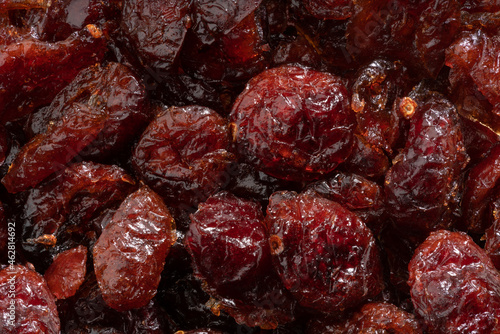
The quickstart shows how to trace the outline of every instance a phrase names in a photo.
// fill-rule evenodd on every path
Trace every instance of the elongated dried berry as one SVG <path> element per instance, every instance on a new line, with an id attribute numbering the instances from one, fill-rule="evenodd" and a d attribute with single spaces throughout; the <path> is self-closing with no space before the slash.
<path id="1" fill-rule="evenodd" d="M 91 24 L 80 31 L 76 32 L 65 40 L 57 43 L 42 42 L 32 38 L 13 43 L 2 49 L 0 56 L 0 104 L 2 108 L 0 115 L 0 123 L 18 119 L 32 112 L 36 107 L 50 103 L 57 93 L 75 78 L 79 71 L 100 61 L 103 57 L 106 50 L 104 37 L 99 29 Z"/>
<path id="2" fill-rule="evenodd" d="M 221 308 L 228 312 L 239 323 L 244 323 L 250 326 L 259 326 L 263 328 L 275 328 L 280 323 L 286 323 L 293 319 L 294 302 L 288 294 L 277 277 L 272 273 L 271 256 L 263 215 L 260 206 L 252 201 L 240 199 L 229 193 L 223 192 L 210 197 L 206 202 L 199 205 L 198 211 L 191 215 L 191 222 L 189 231 L 186 236 L 186 246 L 192 257 L 195 274 L 203 281 L 203 286 L 214 299 L 212 303 L 212 310 L 219 313 Z"/>
<path id="3" fill-rule="evenodd" d="M 498 320 L 500 316 L 500 275 L 485 252 L 468 236 L 464 233 L 441 230 L 432 233 L 417 249 L 409 265 L 410 277 L 408 283 L 411 288 L 411 295 L 416 314 L 425 324 L 431 333 L 495 333 L 500 331 L 500 324 Z"/>
<path id="4" fill-rule="evenodd" d="M 160 280 L 160 276 L 170 247 L 175 241 L 175 223 L 167 208 L 160 197 L 147 187 L 144 186 L 126 198 L 103 231 L 95 245 L 93 251 L 94 266 L 96 277 L 104 299 L 109 306 L 119 311 L 123 311 L 144 306 L 155 296 Z"/>
<path id="5" fill-rule="evenodd" d="M 496 268 L 500 270 L 500 200 L 497 199 L 493 202 L 491 215 L 492 217 L 492 223 L 490 227 L 486 231 L 484 236 L 485 242 L 484 250 L 490 257 Z"/>
<path id="6" fill-rule="evenodd" d="M 485 158 L 470 170 L 466 181 L 462 204 L 462 208 L 464 217 L 464 221 L 467 227 L 471 232 L 478 233 L 484 233 L 491 223 L 487 216 L 487 209 L 496 194 L 495 188 L 500 182 L 500 145 L 495 145 L 490 151 Z"/>
<path id="7" fill-rule="evenodd" d="M 157 117 L 146 129 L 135 148 L 131 159 L 132 165 L 137 174 L 153 189 L 169 201 L 175 203 L 182 203 L 194 206 L 221 188 L 224 183 L 228 181 L 229 176 L 226 170 L 235 157 L 228 151 L 229 145 L 229 136 L 225 119 L 209 108 L 198 106 L 188 106 L 186 107 L 159 107 Z"/>
<path id="8" fill-rule="evenodd" d="M 24 249 L 29 254 L 37 259 L 36 265 L 48 260 L 39 258 L 40 253 L 57 251 L 53 246 L 63 246 L 68 239 L 78 243 L 83 242 L 87 243 L 94 242 L 102 230 L 90 225 L 90 221 L 110 207 L 115 207 L 135 189 L 135 181 L 120 167 L 86 162 L 72 165 L 57 177 L 29 191 L 22 214 L 23 226 Z M 53 239 L 51 244 L 44 244 L 42 240 Z"/>
<path id="9" fill-rule="evenodd" d="M 0 304 L 0 332 L 7 334 L 22 333 L 39 333 L 56 334 L 60 333 L 60 322 L 54 297 L 48 287 L 46 282 L 43 277 L 32 269 L 28 267 L 20 265 L 16 265 L 12 267 L 7 267 L 0 271 Z"/>
<path id="10" fill-rule="evenodd" d="M 284 66 L 263 72 L 252 79 L 234 104 L 230 117 L 233 128 L 233 138 L 236 143 L 238 152 L 246 161 L 272 176 L 284 179 L 297 181 L 316 179 L 331 171 L 350 154 L 353 143 L 352 137 L 355 124 L 354 116 L 349 105 L 349 98 L 347 90 L 339 78 L 329 74 L 300 67 Z"/>
<path id="11" fill-rule="evenodd" d="M 305 193 L 299 194 L 292 192 L 278 192 L 271 196 L 266 219 L 270 227 L 270 242 L 275 266 L 283 282 L 302 306 L 313 308 L 321 312 L 333 313 L 357 306 L 367 299 L 376 295 L 382 290 L 382 270 L 378 250 L 372 233 L 358 217 L 335 202 Z"/>
<path id="12" fill-rule="evenodd" d="M 12 164 L 7 174 L 1 181 L 9 191 L 13 193 L 25 190 L 36 185 L 56 171 L 64 169 L 65 165 L 78 155 L 94 157 L 102 157 L 116 150 L 123 149 L 129 140 L 138 132 L 148 119 L 144 109 L 146 104 L 144 87 L 126 66 L 116 63 L 111 63 L 104 67 L 96 66 L 82 71 L 69 86 L 64 89 L 55 99 L 47 110 L 48 115 L 42 114 L 40 119 L 32 121 L 38 125 L 31 127 L 36 135 L 24 146 Z"/>
<path id="13" fill-rule="evenodd" d="M 468 161 L 455 108 L 449 101 L 441 96 L 432 94 L 427 97 L 420 96 L 416 101 L 417 109 L 411 120 L 411 124 L 405 148 L 394 160 L 394 164 L 385 176 L 385 191 L 387 198 L 387 205 L 392 208 L 389 213 L 398 226 L 406 227 L 414 231 L 429 231 L 441 225 L 446 226 L 451 224 L 452 203 L 456 195 L 457 182 L 462 169 Z"/>
<path id="14" fill-rule="evenodd" d="M 44 277 L 47 282 L 48 287 L 57 299 L 64 299 L 73 296 L 84 281 L 86 272 L 87 250 L 86 246 L 81 246 L 59 253 L 54 259 L 53 263 L 49 267 L 44 274 Z"/>

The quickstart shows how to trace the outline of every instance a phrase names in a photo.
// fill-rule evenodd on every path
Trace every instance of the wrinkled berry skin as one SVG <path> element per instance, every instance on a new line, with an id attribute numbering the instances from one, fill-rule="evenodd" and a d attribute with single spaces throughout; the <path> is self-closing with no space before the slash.
<path id="1" fill-rule="evenodd" d="M 60 322 L 54 296 L 53 296 L 48 287 L 46 282 L 41 275 L 28 267 L 20 265 L 16 265 L 12 268 L 7 267 L 0 272 L 0 294 L 2 297 L 0 300 L 0 332 L 5 334 L 24 333 L 37 333 L 58 334 L 60 331 Z M 10 315 L 8 308 L 11 300 L 15 300 L 15 314 L 14 327 L 9 323 Z M 14 276 L 15 286 L 15 298 L 10 298 L 12 293 L 10 279 Z"/>
<path id="2" fill-rule="evenodd" d="M 386 204 L 390 208 L 389 213 L 399 227 L 407 228 L 411 231 L 427 232 L 437 228 L 441 225 L 446 226 L 451 224 L 452 203 L 456 196 L 456 189 L 459 175 L 462 169 L 468 161 L 468 157 L 466 153 L 456 111 L 453 105 L 443 97 L 431 93 L 429 96 L 419 95 L 414 101 L 418 104 L 411 120 L 411 124 L 404 150 L 394 160 L 394 164 L 387 173 L 385 179 Z"/>
<path id="3" fill-rule="evenodd" d="M 118 150 L 122 150 L 147 121 L 145 110 L 146 103 L 144 87 L 127 67 L 118 63 L 110 63 L 105 66 L 92 66 L 80 72 L 76 78 L 57 95 L 49 108 L 31 120 L 30 128 L 35 136 L 24 146 L 12 164 L 7 174 L 1 181 L 10 192 L 15 193 L 36 185 L 56 171 L 62 170 L 66 164 L 79 155 L 92 158 L 108 156 Z"/>
<path id="4" fill-rule="evenodd" d="M 492 224 L 486 231 L 484 236 L 485 244 L 484 248 L 486 252 L 490 257 L 496 268 L 500 270 L 500 199 L 497 199 L 492 205 Z"/>
<path id="5" fill-rule="evenodd" d="M 359 305 L 365 300 L 378 294 L 382 289 L 382 271 L 379 253 L 372 233 L 358 217 L 335 202 L 305 193 L 299 194 L 292 192 L 278 192 L 271 196 L 266 218 L 270 228 L 270 241 L 274 264 L 283 282 L 302 306 L 313 308 L 321 312 L 334 313 Z"/>
<path id="6" fill-rule="evenodd" d="M 345 19 L 352 15 L 353 0 L 302 0 L 303 3 L 308 12 L 314 16 L 319 19 L 325 20 L 330 19 L 340 20 Z"/>
<path id="7" fill-rule="evenodd" d="M 70 36 L 66 40 L 55 43 L 42 42 L 33 38 L 28 38 L 4 47 L 0 56 L 0 104 L 3 108 L 0 112 L 0 124 L 23 117 L 33 111 L 36 107 L 49 104 L 59 91 L 72 81 L 81 70 L 102 60 L 106 51 L 106 42 L 102 32 L 92 25 L 88 26 Z"/>
<path id="8" fill-rule="evenodd" d="M 469 171 L 465 186 L 462 204 L 462 208 L 464 217 L 464 221 L 469 231 L 476 233 L 484 233 L 491 223 L 491 221 L 486 213 L 488 206 L 495 198 L 498 192 L 496 189 L 497 185 L 500 184 L 500 145 L 495 145 L 481 161 Z"/>
<path id="9" fill-rule="evenodd" d="M 352 173 L 348 173 L 338 172 L 328 178 L 309 184 L 306 189 L 306 192 L 312 192 L 322 197 L 338 203 L 360 217 L 363 222 L 374 231 L 380 232 L 382 226 L 382 216 L 385 210 L 383 189 L 378 184 L 363 177 Z"/>
<path id="10" fill-rule="evenodd" d="M 144 66 L 148 66 L 155 70 L 164 72 L 170 70 L 182 45 L 188 27 L 189 13 L 191 2 L 190 0 L 170 0 L 166 1 L 162 0 L 125 0 L 123 6 L 121 28 L 132 44 L 142 61 Z"/>
<path id="11" fill-rule="evenodd" d="M 500 324 L 498 320 L 500 316 L 500 275 L 485 252 L 465 233 L 440 230 L 432 233 L 417 249 L 409 265 L 409 271 L 410 275 L 408 283 L 411 288 L 411 296 L 416 315 L 424 322 L 428 329 L 428 333 L 496 333 L 500 331 Z"/>
<path id="12" fill-rule="evenodd" d="M 65 169 L 60 175 L 45 182 L 27 192 L 27 196 L 21 216 L 22 226 L 23 248 L 26 256 L 41 270 L 40 265 L 47 267 L 53 255 L 63 250 L 82 244 L 88 246 L 96 240 L 102 229 L 98 224 L 93 224 L 92 220 L 98 217 L 108 208 L 116 208 L 132 192 L 136 189 L 135 181 L 120 167 L 86 162 L 74 164 Z M 56 244 L 49 247 L 35 240 L 46 236 L 54 237 Z"/>
<path id="13" fill-rule="evenodd" d="M 234 104 L 230 117 L 233 128 L 233 139 L 236 143 L 238 153 L 249 163 L 272 176 L 283 179 L 299 181 L 316 179 L 331 171 L 350 154 L 353 143 L 353 133 L 355 126 L 355 119 L 349 103 L 349 93 L 339 78 L 329 74 L 301 67 L 291 66 L 284 66 L 265 71 L 251 79 Z"/>
<path id="14" fill-rule="evenodd" d="M 366 304 L 348 320 L 337 324 L 333 321 L 327 321 L 320 319 L 316 319 L 311 322 L 308 327 L 307 334 L 314 334 L 318 333 L 327 334 L 347 334 L 370 333 L 414 334 L 422 334 L 423 330 L 413 314 L 406 312 L 392 304 L 384 302 L 374 302 Z"/>
<path id="15" fill-rule="evenodd" d="M 188 106 L 184 107 L 158 107 L 157 116 L 150 124 L 142 135 L 133 152 L 131 160 L 132 166 L 138 175 L 154 190 L 166 199 L 168 203 L 181 203 L 193 206 L 204 200 L 221 188 L 224 183 L 228 181 L 229 175 L 226 170 L 234 159 L 234 155 L 228 151 L 230 141 L 226 121 L 214 111 L 208 108 L 199 106 Z"/>
<path id="16" fill-rule="evenodd" d="M 191 215 L 191 224 L 185 240 L 186 246 L 192 258 L 195 275 L 203 281 L 202 285 L 211 296 L 221 300 L 212 304 L 212 311 L 223 308 L 240 323 L 244 323 L 250 326 L 259 326 L 263 328 L 274 328 L 280 323 L 284 323 L 293 319 L 292 313 L 294 304 L 279 280 L 272 272 L 271 256 L 264 219 L 260 205 L 252 201 L 241 199 L 227 192 L 222 192 L 210 197 L 206 202 L 199 205 L 198 211 Z"/>
<path id="17" fill-rule="evenodd" d="M 53 262 L 49 267 L 44 274 L 44 276 L 51 291 L 57 299 L 64 299 L 73 296 L 84 281 L 86 272 L 87 250 L 86 246 L 80 246 L 60 253 L 54 258 Z"/>
<path id="18" fill-rule="evenodd" d="M 103 231 L 93 249 L 94 266 L 95 274 L 105 302 L 111 307 L 119 311 L 123 311 L 144 306 L 151 300 L 156 293 L 165 261 L 171 245 L 175 242 L 175 223 L 167 208 L 160 197 L 147 187 L 144 186 L 126 198 Z"/>

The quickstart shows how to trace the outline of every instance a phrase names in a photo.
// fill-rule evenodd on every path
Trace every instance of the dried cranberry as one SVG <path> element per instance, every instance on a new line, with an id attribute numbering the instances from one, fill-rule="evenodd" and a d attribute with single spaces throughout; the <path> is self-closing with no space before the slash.
<path id="1" fill-rule="evenodd" d="M 315 182 L 307 186 L 306 191 L 312 192 L 320 196 L 340 204 L 345 208 L 356 214 L 369 227 L 378 235 L 384 223 L 382 216 L 385 210 L 383 189 L 376 183 L 356 174 L 339 172 L 326 179 Z"/>
<path id="2" fill-rule="evenodd" d="M 148 119 L 144 111 L 146 102 L 144 88 L 127 67 L 117 63 L 111 63 L 104 67 L 96 66 L 82 71 L 69 86 L 68 86 L 56 97 L 47 111 L 49 114 L 33 120 L 32 127 L 36 135 L 39 129 L 46 129 L 46 131 L 35 136 L 24 146 L 12 164 L 7 174 L 1 181 L 10 192 L 19 192 L 36 185 L 53 173 L 64 168 L 66 164 L 77 156 L 102 157 L 116 150 L 123 149 L 130 139 L 138 132 Z"/>
<path id="3" fill-rule="evenodd" d="M 299 194 L 292 192 L 278 192 L 271 196 L 266 219 L 270 227 L 270 242 L 274 263 L 283 282 L 301 305 L 328 313 L 340 312 L 358 305 L 369 298 L 378 294 L 382 289 L 382 270 L 378 250 L 372 233 L 358 217 L 335 202 L 305 193 Z"/>
<path id="4" fill-rule="evenodd" d="M 483 233 L 491 222 L 486 216 L 486 209 L 491 201 L 493 196 L 495 196 L 495 186 L 500 183 L 500 145 L 495 145 L 491 150 L 486 157 L 470 170 L 466 181 L 462 204 L 462 208 L 465 222 L 470 231 L 476 233 Z"/>
<path id="5" fill-rule="evenodd" d="M 0 331 L 5 334 L 24 333 L 46 333 L 55 334 L 60 333 L 60 322 L 54 296 L 52 294 L 43 277 L 28 266 L 16 265 L 12 267 L 7 267 L 0 271 L 0 293 L 3 297 L 0 300 Z"/>
<path id="6" fill-rule="evenodd" d="M 9 45 L 2 49 L 0 56 L 0 103 L 3 107 L 0 116 L 0 123 L 18 119 L 32 112 L 36 107 L 50 103 L 60 90 L 75 78 L 79 71 L 100 61 L 103 57 L 106 50 L 104 37 L 101 31 L 95 25 L 88 25 L 83 29 L 69 36 L 66 40 L 55 43 L 44 42 L 31 38 Z"/>
<path id="7" fill-rule="evenodd" d="M 240 323 L 263 328 L 274 328 L 280 323 L 285 323 L 293 319 L 294 304 L 279 280 L 272 272 L 271 257 L 263 215 L 260 206 L 252 201 L 240 199 L 229 193 L 223 192 L 210 197 L 206 202 L 199 205 L 198 211 L 191 216 L 190 228 L 185 241 L 188 250 L 192 256 L 194 272 L 203 281 L 202 285 L 213 298 L 212 305 L 212 310 L 217 313 L 221 309 L 225 310 Z"/>
<path id="8" fill-rule="evenodd" d="M 73 296 L 84 281 L 86 272 L 87 250 L 86 246 L 80 246 L 75 248 L 59 253 L 44 274 L 44 277 L 47 282 L 48 287 L 57 299 L 64 299 Z"/>
<path id="9" fill-rule="evenodd" d="M 354 139 L 354 145 L 351 153 L 344 163 L 344 169 L 368 178 L 375 179 L 379 178 L 385 175 L 390 166 L 389 160 L 383 149 L 371 144 L 362 136 L 358 134 L 355 134 Z"/>
<path id="10" fill-rule="evenodd" d="M 94 242 L 101 230 L 89 224 L 91 220 L 110 207 L 117 206 L 129 193 L 135 189 L 135 182 L 122 168 L 86 162 L 72 165 L 63 171 L 59 176 L 42 184 L 28 192 L 21 218 L 23 222 L 23 237 L 25 241 L 23 245 L 26 255 L 32 257 L 36 264 L 44 264 L 48 260 L 46 251 L 52 254 L 59 251 L 59 247 L 66 248 L 65 243 L 70 240 L 87 243 Z M 69 242 L 69 247 L 76 247 L 73 242 Z M 45 258 L 40 257 L 45 254 Z"/>
<path id="11" fill-rule="evenodd" d="M 297 181 L 316 179 L 331 171 L 350 154 L 353 143 L 353 132 L 355 125 L 354 115 L 349 106 L 349 98 L 347 90 L 339 78 L 329 74 L 300 67 L 284 66 L 263 72 L 252 79 L 236 101 L 230 116 L 233 128 L 233 138 L 236 143 L 238 152 L 246 161 L 272 176 L 284 179 Z"/>
<path id="12" fill-rule="evenodd" d="M 258 8 L 262 0 L 212 0 L 194 0 L 193 4 L 194 30 L 204 43 L 209 43 L 213 42 L 214 38 L 228 33 L 244 19 Z"/>
<path id="13" fill-rule="evenodd" d="M 489 255 L 496 268 L 500 270 L 500 200 L 496 199 L 492 205 L 492 214 L 493 221 L 492 225 L 487 229 L 484 237 L 485 239 L 485 244 L 484 248 L 485 252 Z"/>
<path id="14" fill-rule="evenodd" d="M 426 94 L 415 93 L 415 99 L 411 100 L 416 106 L 404 150 L 393 160 L 394 164 L 387 173 L 385 179 L 385 191 L 390 215 L 395 221 L 397 226 L 409 228 L 410 230 L 424 232 L 444 226 L 449 226 L 452 222 L 452 204 L 456 196 L 459 177 L 462 169 L 468 161 L 455 108 L 448 100 L 441 96 L 433 93 Z"/>
<path id="15" fill-rule="evenodd" d="M 498 320 L 500 316 L 500 275 L 485 252 L 465 233 L 441 230 L 432 233 L 417 249 L 409 265 L 410 276 L 408 283 L 411 288 L 411 295 L 416 314 L 425 324 L 431 333 L 451 333 L 455 332 L 474 333 L 494 333 L 500 330 Z"/>
<path id="16" fill-rule="evenodd" d="M 153 189 L 168 200 L 168 204 L 181 203 L 194 206 L 221 188 L 229 179 L 229 175 L 226 170 L 235 157 L 228 152 L 229 144 L 229 136 L 225 119 L 209 108 L 198 106 L 189 106 L 185 107 L 158 107 L 156 119 L 146 129 L 135 148 L 131 159 L 132 165 L 137 174 Z"/>
<path id="17" fill-rule="evenodd" d="M 94 247 L 93 254 L 95 274 L 105 302 L 111 307 L 119 311 L 123 311 L 144 306 L 155 296 L 160 280 L 160 276 L 170 247 L 175 241 L 175 223 L 163 201 L 160 197 L 147 187 L 144 186 L 127 197 L 115 213 L 110 223 L 106 226 Z"/>
<path id="18" fill-rule="evenodd" d="M 411 86 L 411 81 L 406 69 L 401 63 L 382 60 L 376 60 L 365 66 L 360 70 L 353 85 L 353 93 L 351 101 L 351 105 L 356 114 L 357 123 L 359 132 L 367 142 L 390 153 L 400 134 L 399 125 L 401 116 L 398 115 L 396 101 L 407 94 L 410 90 Z"/>
<path id="19" fill-rule="evenodd" d="M 348 320 L 340 323 L 316 320 L 310 323 L 308 329 L 307 333 L 342 334 L 371 333 L 415 334 L 422 334 L 423 330 L 413 314 L 406 312 L 391 304 L 383 302 L 375 302 L 366 304 Z"/>
<path id="20" fill-rule="evenodd" d="M 332 19 L 341 20 L 350 17 L 352 13 L 353 1 L 351 0 L 302 0 L 306 9 L 313 15 L 319 19 Z"/>
<path id="21" fill-rule="evenodd" d="M 176 1 L 172 0 L 165 1 L 159 0 L 125 0 L 123 6 L 122 18 L 121 28 L 132 44 L 142 61 L 144 66 L 149 66 L 161 74 L 171 69 L 181 47 L 190 22 L 189 14 L 191 1 L 187 0 Z"/>

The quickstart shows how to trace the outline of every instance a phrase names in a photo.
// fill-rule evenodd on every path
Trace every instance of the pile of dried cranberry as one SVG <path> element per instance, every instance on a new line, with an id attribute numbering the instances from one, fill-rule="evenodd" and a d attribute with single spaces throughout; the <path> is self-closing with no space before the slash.
<path id="1" fill-rule="evenodd" d="M 296 333 L 500 333 L 500 4 L 484 0 L 69 0 L 0 0 L 0 333 L 187 333 Z"/>

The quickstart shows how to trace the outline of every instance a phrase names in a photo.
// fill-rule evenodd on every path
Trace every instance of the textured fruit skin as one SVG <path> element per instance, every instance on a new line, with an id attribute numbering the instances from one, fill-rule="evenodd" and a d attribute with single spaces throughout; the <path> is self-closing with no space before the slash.
<path id="1" fill-rule="evenodd" d="M 226 120 L 209 108 L 198 106 L 187 106 L 185 107 L 158 107 L 157 116 L 149 125 L 142 135 L 133 152 L 131 160 L 132 166 L 138 175 L 154 190 L 166 199 L 170 203 L 181 203 L 193 206 L 204 200 L 221 188 L 224 183 L 228 181 L 227 168 L 234 159 L 234 155 L 228 151 L 229 147 L 229 137 Z"/>
<path id="2" fill-rule="evenodd" d="M 329 19 L 342 20 L 347 18 L 352 15 L 353 0 L 302 0 L 303 3 L 308 12 L 317 18 L 324 20 Z"/>
<path id="3" fill-rule="evenodd" d="M 325 73 L 305 68 L 293 66 L 283 66 L 265 71 L 251 79 L 244 90 L 237 99 L 230 114 L 232 124 L 233 138 L 236 144 L 238 153 L 249 163 L 272 176 L 283 179 L 300 181 L 318 178 L 331 171 L 350 154 L 353 143 L 353 132 L 355 125 L 355 119 L 349 104 L 349 93 L 338 77 Z"/>
<path id="4" fill-rule="evenodd" d="M 492 36 L 480 29 L 478 30 L 463 32 L 446 51 L 446 64 L 452 68 L 450 75 L 451 81 L 455 80 L 463 76 L 471 78 L 479 90 L 488 100 L 493 105 L 498 105 L 500 101 L 499 85 L 500 75 L 499 55 L 500 49 L 500 38 L 494 35 Z"/>
<path id="5" fill-rule="evenodd" d="M 496 333 L 500 331 L 500 324 L 498 320 L 500 316 L 500 275 L 485 252 L 465 233 L 440 230 L 432 233 L 417 249 L 409 265 L 409 271 L 410 275 L 408 283 L 411 288 L 411 296 L 417 317 L 423 321 L 427 328 L 427 333 Z"/>
<path id="6" fill-rule="evenodd" d="M 368 143 L 391 154 L 398 138 L 400 134 L 400 127 L 401 117 L 398 113 L 397 101 L 408 93 L 411 88 L 411 80 L 407 70 L 400 62 L 392 62 L 378 59 L 361 68 L 358 73 L 352 87 L 353 95 L 352 93 L 351 105 L 356 114 L 357 126 L 357 130 Z"/>
<path id="7" fill-rule="evenodd" d="M 147 187 L 144 186 L 127 197 L 117 210 L 112 219 L 103 231 L 93 249 L 94 269 L 99 286 L 106 304 L 119 311 L 123 311 L 144 306 L 155 296 L 165 261 L 171 245 L 175 242 L 175 223 L 163 201 L 159 196 Z"/>
<path id="8" fill-rule="evenodd" d="M 363 222 L 374 231 L 379 232 L 383 224 L 382 217 L 385 211 L 385 198 L 383 190 L 378 184 L 363 177 L 352 173 L 338 172 L 326 179 L 309 184 L 306 189 L 306 192 L 312 192 L 327 199 L 338 203 L 360 217 Z"/>
<path id="9" fill-rule="evenodd" d="M 16 265 L 12 268 L 8 267 L 0 271 L 0 293 L 2 297 L 0 300 L 0 332 L 5 334 L 24 333 L 37 333 L 58 334 L 60 331 L 60 322 L 54 296 L 51 293 L 44 278 L 32 269 L 28 267 L 20 265 Z M 11 326 L 8 321 L 9 317 L 10 296 L 11 292 L 9 279 L 15 276 L 15 325 Z"/>
<path id="10" fill-rule="evenodd" d="M 271 196 L 266 218 L 267 223 L 270 227 L 270 241 L 274 265 L 285 285 L 302 306 L 310 307 L 322 312 L 333 313 L 357 306 L 369 298 L 377 295 L 382 289 L 382 269 L 378 250 L 372 233 L 358 217 L 335 202 L 305 193 L 301 194 L 286 191 L 276 193 Z"/>
<path id="11" fill-rule="evenodd" d="M 496 185 L 500 183 L 500 145 L 495 145 L 481 161 L 470 170 L 465 185 L 465 189 L 462 203 L 462 207 L 465 223 L 469 231 L 476 233 L 484 233 L 491 223 L 491 219 L 488 219 L 487 210 L 488 206 L 495 198 L 497 191 L 495 189 Z"/>
<path id="12" fill-rule="evenodd" d="M 57 299 L 64 299 L 73 296 L 84 281 L 86 272 L 87 250 L 86 246 L 78 246 L 78 247 L 59 253 L 44 274 L 44 277 L 47 282 L 48 287 Z"/>
<path id="13" fill-rule="evenodd" d="M 426 232 L 437 229 L 440 225 L 447 226 L 451 224 L 450 218 L 459 176 L 462 169 L 468 161 L 468 157 L 466 153 L 456 111 L 453 105 L 443 97 L 432 93 L 426 96 L 417 94 L 414 100 L 417 104 L 415 113 L 411 119 L 410 127 L 405 147 L 403 151 L 394 158 L 394 164 L 387 173 L 385 179 L 386 205 L 392 209 L 388 212 L 398 226 L 416 232 Z"/>
<path id="14" fill-rule="evenodd" d="M 90 29 L 96 29 L 96 26 L 88 26 L 57 43 L 42 42 L 31 37 L 8 45 L 3 48 L 0 57 L 0 103 L 3 107 L 0 113 L 0 124 L 20 118 L 32 112 L 36 107 L 50 103 L 57 93 L 73 80 L 79 71 L 102 60 L 106 49 L 106 42 L 102 34 L 92 35 Z"/>
<path id="15" fill-rule="evenodd" d="M 203 281 L 202 286 L 216 301 L 212 309 L 222 308 L 235 318 L 238 323 L 244 323 L 250 326 L 259 326 L 266 329 L 275 328 L 280 323 L 285 323 L 293 320 L 293 311 L 295 303 L 272 271 L 271 257 L 264 219 L 260 205 L 252 201 L 241 199 L 227 192 L 222 192 L 208 198 L 204 203 L 200 204 L 197 212 L 191 215 L 191 224 L 185 240 L 187 249 L 191 255 L 195 275 Z"/>
<path id="16" fill-rule="evenodd" d="M 30 128 L 35 136 L 22 148 L 2 182 L 9 192 L 16 193 L 36 185 L 54 172 L 63 169 L 65 165 L 77 156 L 90 157 L 103 157 L 126 147 L 127 142 L 143 127 L 148 119 L 146 112 L 145 88 L 126 66 L 116 63 L 110 63 L 105 66 L 93 66 L 82 71 L 54 100 L 49 108 L 32 119 Z"/>
<path id="17" fill-rule="evenodd" d="M 52 234 L 58 237 L 66 231 L 67 227 L 73 225 L 71 229 L 78 231 L 85 235 L 89 228 L 87 222 L 109 206 L 122 201 L 131 192 L 135 189 L 135 181 L 122 168 L 89 162 L 82 162 L 70 166 L 58 176 L 30 190 L 27 197 L 22 215 L 23 225 L 23 238 L 35 239 L 45 234 Z"/>
<path id="18" fill-rule="evenodd" d="M 445 50 L 453 41 L 460 27 L 460 2 L 455 0 L 429 0 L 418 2 L 413 2 L 406 0 L 386 0 L 374 2 L 367 0 L 354 2 L 353 14 L 348 23 L 346 32 L 347 42 L 346 47 L 350 54 L 358 61 L 368 61 L 376 57 L 386 57 L 390 59 L 403 61 L 404 65 L 414 69 L 419 76 L 436 77 L 444 64 L 445 58 Z"/>
<path id="19" fill-rule="evenodd" d="M 372 302 L 366 304 L 358 311 L 352 315 L 350 319 L 340 323 L 330 322 L 319 319 L 311 322 L 308 327 L 307 334 L 321 333 L 326 334 L 347 334 L 370 333 L 383 333 L 406 334 L 422 334 L 423 330 L 413 314 L 406 312 L 394 305 L 386 302 Z"/>
<path id="20" fill-rule="evenodd" d="M 121 28 L 125 35 L 128 37 L 144 65 L 158 71 L 167 71 L 171 69 L 184 40 L 185 35 L 188 27 L 191 0 L 182 0 L 178 1 L 170 0 L 166 1 L 160 0 L 126 0 L 123 4 Z"/>
<path id="21" fill-rule="evenodd" d="M 370 143 L 360 134 L 355 134 L 353 148 L 351 153 L 344 163 L 344 170 L 351 172 L 370 179 L 377 179 L 385 175 L 390 166 L 389 159 L 385 153 L 384 150 Z"/>
<path id="22" fill-rule="evenodd" d="M 242 21 L 256 10 L 263 0 L 261 0 L 210 0 L 193 0 L 193 15 L 194 25 L 193 29 L 204 44 L 208 44 L 213 43 L 214 39 L 223 35 L 227 34 Z"/>
<path id="23" fill-rule="evenodd" d="M 486 231 L 484 236 L 485 240 L 485 244 L 484 248 L 485 252 L 489 255 L 492 261 L 496 268 L 500 270 L 500 200 L 498 199 L 492 203 L 492 214 L 491 212 L 492 219 L 492 223 L 490 227 Z"/>

